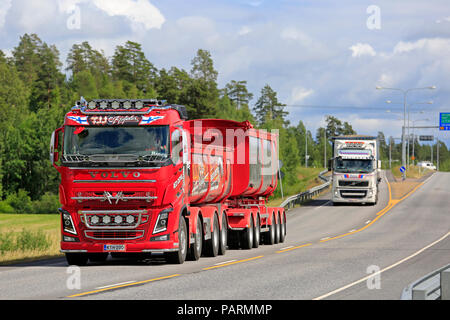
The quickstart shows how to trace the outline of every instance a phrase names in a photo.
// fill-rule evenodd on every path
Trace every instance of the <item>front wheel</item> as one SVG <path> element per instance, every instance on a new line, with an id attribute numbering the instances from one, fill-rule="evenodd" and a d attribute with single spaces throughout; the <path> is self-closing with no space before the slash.
<path id="1" fill-rule="evenodd" d="M 179 248 L 177 252 L 172 252 L 167 254 L 167 259 L 170 263 L 177 264 L 183 264 L 186 258 L 187 254 L 187 232 L 186 223 L 184 217 L 180 217 L 179 227 L 178 232 L 178 236 Z"/>

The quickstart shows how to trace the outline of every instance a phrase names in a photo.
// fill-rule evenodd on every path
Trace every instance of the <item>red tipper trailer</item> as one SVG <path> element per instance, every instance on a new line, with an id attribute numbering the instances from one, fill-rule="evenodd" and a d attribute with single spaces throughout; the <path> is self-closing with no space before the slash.
<path id="1" fill-rule="evenodd" d="M 69 264 L 83 265 L 89 261 L 104 261 L 110 252 L 116 256 L 131 254 L 148 255 L 164 254 L 169 262 L 182 263 L 186 260 L 198 260 L 201 255 L 214 256 L 225 254 L 227 247 L 250 249 L 258 247 L 260 243 L 272 244 L 284 241 L 286 233 L 286 216 L 283 208 L 266 208 L 266 200 L 276 190 L 278 167 L 278 138 L 276 134 L 254 129 L 250 123 L 215 119 L 187 120 L 186 107 L 177 105 L 170 105 L 154 100 L 95 100 L 88 102 L 83 99 L 65 117 L 64 125 L 53 133 L 50 146 L 50 160 L 61 175 L 61 183 L 59 188 L 62 238 L 61 247 Z"/>

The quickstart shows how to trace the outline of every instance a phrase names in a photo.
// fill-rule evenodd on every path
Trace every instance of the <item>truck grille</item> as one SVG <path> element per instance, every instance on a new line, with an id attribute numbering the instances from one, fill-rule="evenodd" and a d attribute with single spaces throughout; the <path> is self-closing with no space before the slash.
<path id="1" fill-rule="evenodd" d="M 142 238 L 144 235 L 144 230 L 135 230 L 131 231 L 119 230 L 101 230 L 103 231 L 97 230 L 86 230 L 84 235 L 88 238 L 96 240 L 129 240 Z"/>
<path id="2" fill-rule="evenodd" d="M 365 198 L 367 194 L 367 190 L 342 190 L 341 189 L 340 194 L 342 198 L 355 198 L 359 199 L 361 198 Z"/>
<path id="3" fill-rule="evenodd" d="M 81 203 L 84 201 L 99 201 L 103 202 L 107 201 L 111 204 L 118 204 L 120 200 L 124 202 L 136 200 L 141 201 L 151 202 L 157 199 L 153 191 L 148 192 L 140 191 L 85 191 L 81 192 L 76 192 L 76 196 L 70 198 Z"/>
<path id="4" fill-rule="evenodd" d="M 339 186 L 344 187 L 368 187 L 369 185 L 369 181 L 349 181 L 341 180 L 338 182 Z"/>

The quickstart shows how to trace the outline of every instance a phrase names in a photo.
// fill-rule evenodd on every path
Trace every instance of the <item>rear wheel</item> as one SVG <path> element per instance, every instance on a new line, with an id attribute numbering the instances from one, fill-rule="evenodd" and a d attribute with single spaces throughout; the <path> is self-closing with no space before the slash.
<path id="1" fill-rule="evenodd" d="M 168 262 L 175 264 L 183 264 L 186 258 L 187 254 L 187 232 L 186 223 L 184 217 L 181 216 L 179 220 L 180 220 L 179 224 L 178 235 L 179 248 L 177 252 L 171 252 L 167 254 L 167 258 Z"/>
<path id="2" fill-rule="evenodd" d="M 202 222 L 200 218 L 197 221 L 196 232 L 194 236 L 195 240 L 193 244 L 190 248 L 188 254 L 188 260 L 195 261 L 199 260 L 200 257 L 202 252 L 203 236 Z"/>
<path id="3" fill-rule="evenodd" d="M 218 255 L 219 249 L 220 243 L 219 245 L 220 239 L 220 235 L 219 224 L 216 213 L 214 216 L 213 230 L 211 233 L 211 238 L 212 239 L 206 240 L 205 244 L 206 250 L 206 255 L 211 257 L 215 257 Z"/>
<path id="4" fill-rule="evenodd" d="M 227 249 L 228 235 L 228 226 L 225 213 L 223 213 L 222 216 L 222 228 L 220 231 L 220 240 L 219 253 L 220 255 L 224 255 L 225 254 Z"/>
<path id="5" fill-rule="evenodd" d="M 87 264 L 88 258 L 87 254 L 83 253 L 67 253 L 65 254 L 67 262 L 70 265 L 84 266 Z"/>
<path id="6" fill-rule="evenodd" d="M 257 216 L 256 223 L 254 230 L 254 235 L 253 248 L 257 248 L 259 247 L 260 239 L 260 221 L 259 216 Z"/>
<path id="7" fill-rule="evenodd" d="M 254 241 L 254 229 L 253 218 L 254 217 L 250 216 L 250 220 L 249 227 L 247 227 L 244 231 L 242 235 L 242 245 L 243 249 L 250 249 L 253 247 Z"/>
<path id="8" fill-rule="evenodd" d="M 275 239 L 274 243 L 277 244 L 279 243 L 280 237 L 280 224 L 275 221 L 277 220 L 274 220 L 275 228 Z"/>
<path id="9" fill-rule="evenodd" d="M 275 242 L 275 227 L 276 229 L 275 220 L 275 215 L 273 215 L 272 220 L 272 222 L 270 226 L 269 225 L 269 230 L 266 234 L 265 239 L 265 243 L 269 245 L 273 245 Z"/>
<path id="10" fill-rule="evenodd" d="M 286 222 L 284 218 L 284 214 L 283 213 L 281 218 L 280 216 L 280 227 L 281 225 L 280 231 L 281 229 L 280 236 L 280 243 L 283 243 L 285 241 L 286 231 Z"/>

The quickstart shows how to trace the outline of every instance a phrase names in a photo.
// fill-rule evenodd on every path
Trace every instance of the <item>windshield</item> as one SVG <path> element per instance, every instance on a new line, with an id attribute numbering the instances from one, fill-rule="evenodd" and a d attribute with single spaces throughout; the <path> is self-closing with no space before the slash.
<path id="1" fill-rule="evenodd" d="M 364 160 L 348 159 L 336 158 L 335 163 L 335 171 L 341 173 L 369 173 L 373 171 L 373 161 L 371 160 Z"/>
<path id="2" fill-rule="evenodd" d="M 168 126 L 116 127 L 79 127 L 69 126 L 65 128 L 64 141 L 64 148 L 63 161 L 70 162 L 118 162 L 157 161 L 163 161 L 169 157 L 168 146 L 168 134 L 169 130 Z"/>

